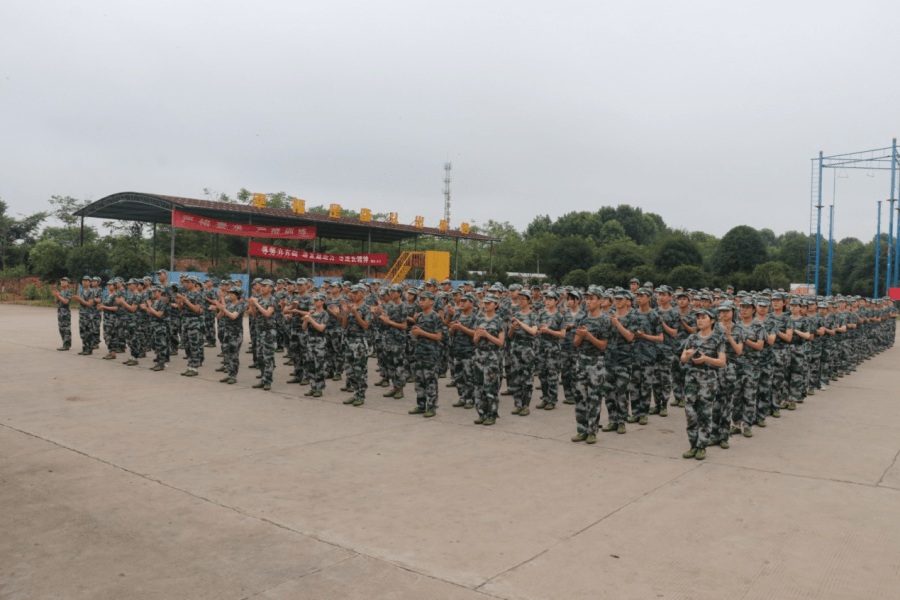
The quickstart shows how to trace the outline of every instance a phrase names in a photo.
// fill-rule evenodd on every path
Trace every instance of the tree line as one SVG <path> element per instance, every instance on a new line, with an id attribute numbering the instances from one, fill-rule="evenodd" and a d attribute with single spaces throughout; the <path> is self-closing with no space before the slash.
<path id="1" fill-rule="evenodd" d="M 372 243 L 372 252 L 388 254 L 389 265 L 406 249 L 450 251 L 452 276 L 469 280 L 473 271 L 493 273 L 485 278 L 507 284 L 518 280 L 508 273 L 544 273 L 552 283 L 585 287 L 592 284 L 625 286 L 630 278 L 693 288 L 733 286 L 737 289 L 789 288 L 790 283 L 805 282 L 811 241 L 808 234 L 792 230 L 777 236 L 772 229 L 757 229 L 744 225 L 735 226 L 720 238 L 704 232 L 670 228 L 661 216 L 625 204 L 591 211 L 570 212 L 555 219 L 538 214 L 521 233 L 508 222 L 471 223 L 470 230 L 501 239 L 491 250 L 488 243 L 467 240 L 457 241 L 427 236 L 394 244 Z M 86 222 L 82 247 L 80 221 L 73 213 L 90 202 L 66 196 L 51 196 L 46 210 L 26 216 L 9 214 L 8 205 L 0 199 L 0 278 L 36 275 L 48 281 L 64 276 L 88 275 L 134 277 L 150 273 L 154 246 L 150 225 L 134 222 L 104 222 L 104 233 Z M 849 236 L 833 244 L 832 293 L 871 295 L 873 291 L 876 248 L 876 237 L 865 242 Z M 247 256 L 247 238 L 179 229 L 175 242 L 175 257 L 215 262 L 209 273 L 219 276 L 235 271 L 238 261 Z M 297 277 L 309 274 L 308 263 L 277 266 L 263 260 L 254 275 Z M 368 246 L 350 240 L 319 240 L 316 251 L 334 253 L 368 252 Z M 155 246 L 156 268 L 169 266 L 170 226 L 157 226 Z M 214 201 L 249 204 L 253 197 L 243 187 L 234 197 L 204 188 L 205 197 Z M 267 194 L 267 207 L 290 208 L 290 197 L 284 192 Z M 828 239 L 822 239 L 820 287 L 824 294 L 827 272 Z M 881 238 L 880 283 L 885 282 L 887 263 L 887 232 Z M 311 251 L 312 241 L 279 239 L 278 245 Z M 341 275 L 352 281 L 366 275 L 360 267 L 348 266 Z M 326 206 L 312 206 L 307 212 L 328 213 Z M 359 213 L 343 208 L 341 216 L 359 218 Z M 387 220 L 387 214 L 374 214 L 373 220 Z"/>

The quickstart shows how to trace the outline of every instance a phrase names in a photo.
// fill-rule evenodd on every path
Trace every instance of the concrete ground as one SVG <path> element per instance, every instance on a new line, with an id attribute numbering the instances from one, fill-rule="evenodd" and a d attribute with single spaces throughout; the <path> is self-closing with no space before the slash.
<path id="1" fill-rule="evenodd" d="M 898 349 L 884 353 L 787 414 L 725 450 L 713 448 L 704 462 L 680 458 L 687 447 L 683 409 L 671 408 L 669 418 L 652 417 L 649 426 L 630 426 L 627 435 L 602 434 L 595 447 L 572 443 L 575 410 L 566 405 L 523 418 L 509 415 L 510 399 L 501 398 L 501 419 L 495 427 L 474 426 L 474 411 L 449 407 L 457 395 L 440 381 L 440 411 L 434 420 L 406 414 L 415 402 L 410 385 L 406 400 L 387 400 L 371 385 L 364 407 L 346 407 L 334 381 L 320 400 L 301 397 L 307 388 L 286 384 L 288 368 L 277 362 L 274 391 L 253 390 L 254 373 L 243 369 L 235 386 L 220 384 L 213 351 L 197 378 L 179 377 L 185 362 L 179 355 L 166 372 L 151 373 L 149 358 L 138 367 L 78 355 L 77 317 L 73 317 L 75 349 L 60 353 L 53 309 L 2 305 L 0 317 L 0 598 L 169 599 L 416 599 L 557 598 L 666 599 L 865 599 L 900 597 L 900 419 Z"/>

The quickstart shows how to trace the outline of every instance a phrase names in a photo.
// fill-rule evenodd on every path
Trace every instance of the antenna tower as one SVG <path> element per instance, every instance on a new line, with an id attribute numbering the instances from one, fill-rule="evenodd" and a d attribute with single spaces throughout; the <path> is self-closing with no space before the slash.
<path id="1" fill-rule="evenodd" d="M 444 218 L 449 228 L 450 218 L 450 185 L 451 179 L 450 172 L 452 167 L 451 162 L 447 161 L 444 166 L 445 173 L 444 182 L 444 194 L 445 198 L 444 207 Z"/>

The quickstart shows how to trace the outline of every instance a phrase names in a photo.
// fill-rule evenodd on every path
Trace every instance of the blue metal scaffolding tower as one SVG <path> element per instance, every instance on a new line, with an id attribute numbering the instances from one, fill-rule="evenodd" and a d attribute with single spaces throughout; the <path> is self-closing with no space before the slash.
<path id="1" fill-rule="evenodd" d="M 863 169 L 868 171 L 883 170 L 891 170 L 891 185 L 889 199 L 888 250 L 885 289 L 885 296 L 889 287 L 896 287 L 900 281 L 900 214 L 897 218 L 896 238 L 893 230 L 895 202 L 899 202 L 896 210 L 900 213 L 900 196 L 895 194 L 898 184 L 898 168 L 900 164 L 896 137 L 890 147 L 836 155 L 825 157 L 821 151 L 818 157 L 812 159 L 809 244 L 807 276 L 807 285 L 813 285 L 816 293 L 820 293 L 819 283 L 821 248 L 822 179 L 824 169 Z M 826 295 L 831 295 L 832 272 L 834 203 L 830 207 L 829 238 Z M 878 296 L 879 278 L 879 258 L 876 254 L 876 267 L 874 296 Z M 879 200 L 878 232 L 877 237 L 879 246 L 881 233 L 880 217 L 881 213 Z"/>

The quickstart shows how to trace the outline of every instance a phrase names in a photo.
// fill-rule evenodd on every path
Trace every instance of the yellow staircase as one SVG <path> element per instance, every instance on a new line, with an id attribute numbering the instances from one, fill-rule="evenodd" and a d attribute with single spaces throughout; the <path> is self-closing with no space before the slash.
<path id="1" fill-rule="evenodd" d="M 413 268 L 425 268 L 425 251 L 413 251 L 411 252 L 403 251 L 384 279 L 384 284 L 392 284 L 402 282 L 408 273 Z"/>

